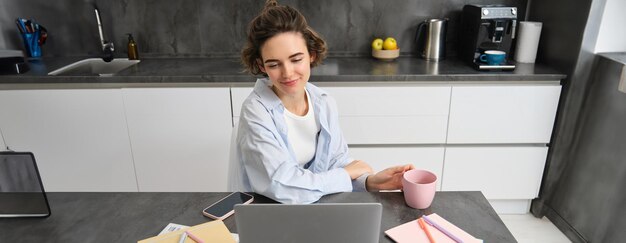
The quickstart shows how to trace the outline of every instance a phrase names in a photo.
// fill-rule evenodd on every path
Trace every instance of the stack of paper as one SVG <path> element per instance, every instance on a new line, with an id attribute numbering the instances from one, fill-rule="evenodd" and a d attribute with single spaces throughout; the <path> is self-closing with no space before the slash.
<path id="1" fill-rule="evenodd" d="M 146 239 L 140 241 L 137 243 L 178 243 L 180 239 L 183 232 L 188 231 L 202 240 L 206 243 L 235 243 L 235 240 L 230 233 L 223 222 L 219 220 L 215 220 L 207 223 L 197 225 L 189 228 L 185 228 Z M 194 242 L 191 238 L 187 238 L 186 242 Z"/>
<path id="2" fill-rule="evenodd" d="M 429 240 L 424 230 L 420 226 L 416 220 L 414 220 L 385 231 L 385 234 L 398 243 L 428 243 Z M 466 232 L 434 213 L 427 216 L 430 220 L 435 222 L 438 225 L 444 228 L 452 234 L 462 240 L 463 243 L 482 242 L 481 240 L 475 238 Z M 455 241 L 436 228 L 426 223 L 426 226 L 437 243 L 448 243 L 446 242 L 454 243 Z"/>
<path id="3" fill-rule="evenodd" d="M 176 231 L 183 229 L 186 229 L 190 227 L 188 226 L 172 223 L 170 223 L 157 235 L 162 235 L 168 233 Z"/>

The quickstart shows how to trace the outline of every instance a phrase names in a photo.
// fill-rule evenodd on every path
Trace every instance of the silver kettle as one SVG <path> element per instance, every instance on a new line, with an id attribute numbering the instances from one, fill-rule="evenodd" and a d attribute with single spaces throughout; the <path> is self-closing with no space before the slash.
<path id="1" fill-rule="evenodd" d="M 418 45 L 418 53 L 420 53 L 422 58 L 431 61 L 437 61 L 445 59 L 446 54 L 445 47 L 445 43 L 447 28 L 448 18 L 443 19 L 427 19 L 418 25 L 415 41 Z M 420 45 L 421 42 L 424 45 Z"/>

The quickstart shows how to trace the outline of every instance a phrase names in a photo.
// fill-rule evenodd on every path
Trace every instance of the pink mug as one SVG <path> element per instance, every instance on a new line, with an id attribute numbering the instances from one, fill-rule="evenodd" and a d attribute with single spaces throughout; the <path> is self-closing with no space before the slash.
<path id="1" fill-rule="evenodd" d="M 430 207 L 435 195 L 436 187 L 437 176 L 433 173 L 429 171 L 425 170 L 414 169 L 404 173 L 402 181 L 404 197 L 406 202 L 410 207 L 418 209 L 424 209 Z"/>

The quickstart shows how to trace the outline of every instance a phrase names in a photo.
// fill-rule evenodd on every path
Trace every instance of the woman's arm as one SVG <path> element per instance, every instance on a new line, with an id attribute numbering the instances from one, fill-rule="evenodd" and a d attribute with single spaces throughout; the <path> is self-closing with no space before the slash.
<path id="1" fill-rule="evenodd" d="M 366 181 L 367 189 L 369 191 L 387 190 L 391 190 L 402 189 L 402 179 L 404 172 L 415 168 L 411 163 L 406 165 L 396 166 L 388 168 L 377 173 L 369 176 Z"/>
<path id="2" fill-rule="evenodd" d="M 323 102 L 325 107 L 321 110 L 325 113 L 322 119 L 326 119 L 332 141 L 328 152 L 331 154 L 330 168 L 344 168 L 349 174 L 352 180 L 353 191 L 366 191 L 366 178 L 371 174 L 373 174 L 373 170 L 366 162 L 359 160 L 354 160 L 349 157 L 349 153 L 347 143 L 340 128 L 338 112 L 337 106 L 335 100 L 330 96 L 325 96 Z"/>

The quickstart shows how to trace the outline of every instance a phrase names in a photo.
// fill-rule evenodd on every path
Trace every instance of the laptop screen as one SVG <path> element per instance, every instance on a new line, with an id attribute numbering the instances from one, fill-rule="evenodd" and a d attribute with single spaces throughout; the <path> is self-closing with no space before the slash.
<path id="1" fill-rule="evenodd" d="M 50 215 L 50 210 L 33 154 L 28 152 L 0 152 L 0 217 L 44 217 Z"/>
<path id="2" fill-rule="evenodd" d="M 379 242 L 382 208 L 381 203 L 320 203 L 318 204 L 297 204 L 293 205 L 281 204 L 261 204 L 235 205 L 235 213 L 237 232 L 241 243 L 255 242 L 259 243 L 270 242 L 295 242 L 304 243 L 313 242 L 338 243 L 351 242 L 370 243 Z"/>

